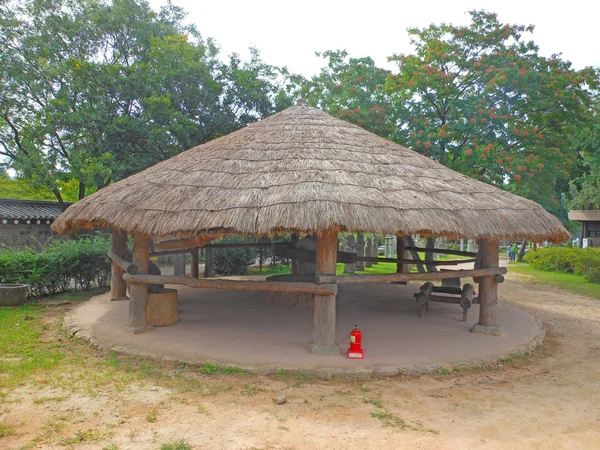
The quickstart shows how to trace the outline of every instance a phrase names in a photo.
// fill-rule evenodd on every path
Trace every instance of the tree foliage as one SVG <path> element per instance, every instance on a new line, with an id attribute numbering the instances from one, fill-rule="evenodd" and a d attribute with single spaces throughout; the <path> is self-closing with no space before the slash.
<path id="1" fill-rule="evenodd" d="M 533 31 L 533 26 L 502 24 L 495 14 L 472 10 L 470 26 L 432 25 L 423 29 L 409 29 L 416 50 L 414 55 L 398 55 L 390 58 L 399 64 L 399 74 L 389 77 L 385 88 L 396 113 L 397 131 L 392 138 L 454 169 L 487 182 L 508 188 L 537 201 L 555 212 L 560 205 L 560 194 L 566 190 L 568 180 L 578 158 L 579 143 L 573 139 L 579 128 L 589 126 L 591 91 L 597 84 L 597 74 L 594 69 L 575 70 L 557 54 L 547 59 L 539 55 L 537 46 L 523 36 Z"/>
<path id="2" fill-rule="evenodd" d="M 144 0 L 29 0 L 21 3 L 15 0 L 0 4 L 0 47 L 8 50 L 0 53 L 0 154 L 10 159 L 11 165 L 37 187 L 49 189 L 62 201 L 58 184 L 74 178 L 79 183 L 79 198 L 83 198 L 89 188 L 97 189 L 189 148 L 228 133 L 273 112 L 285 98 L 280 96 L 278 87 L 283 71 L 262 62 L 257 51 L 253 51 L 251 60 L 246 62 L 233 55 L 228 63 L 220 62 L 218 46 L 210 39 L 204 39 L 194 28 L 183 25 L 184 12 L 170 3 L 157 12 L 152 11 Z"/>
<path id="3" fill-rule="evenodd" d="M 383 88 L 389 72 L 377 67 L 372 59 L 368 57 L 358 58 L 349 58 L 347 51 L 328 51 L 316 54 L 327 60 L 327 66 L 321 69 L 320 73 L 309 80 L 299 76 L 293 77 L 292 82 L 296 95 L 305 98 L 310 105 L 317 107 L 339 118 L 353 123 L 382 136 L 388 136 L 393 130 L 388 120 L 389 110 L 389 105 L 383 92 Z"/>
<path id="4" fill-rule="evenodd" d="M 28 180 L 21 178 L 11 179 L 5 174 L 0 174 L 0 198 L 28 200 L 44 200 L 55 201 L 56 197 L 52 192 L 46 189 L 35 188 Z M 78 185 L 76 180 L 69 180 L 71 181 L 57 183 L 57 188 L 65 202 L 76 202 L 78 199 Z"/>

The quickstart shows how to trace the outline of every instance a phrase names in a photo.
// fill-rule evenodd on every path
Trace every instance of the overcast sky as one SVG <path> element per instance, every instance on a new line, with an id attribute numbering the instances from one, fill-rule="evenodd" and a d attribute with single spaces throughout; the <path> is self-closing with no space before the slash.
<path id="1" fill-rule="evenodd" d="M 309 76 L 315 74 L 324 63 L 315 56 L 315 51 L 346 49 L 352 57 L 371 56 L 378 65 L 393 68 L 387 62 L 387 57 L 395 53 L 409 53 L 411 48 L 406 29 L 413 26 L 424 27 L 431 23 L 468 24 L 468 11 L 476 8 L 498 13 L 500 21 L 535 26 L 533 37 L 544 56 L 559 52 L 577 68 L 600 65 L 598 26 L 600 2 L 596 0 L 543 1 L 531 0 L 472 1 L 468 0 L 356 1 L 307 0 L 287 1 L 248 0 L 244 1 L 210 0 L 173 0 L 174 4 L 183 7 L 188 13 L 188 21 L 196 24 L 200 32 L 215 39 L 225 55 L 235 51 L 247 58 L 247 48 L 252 45 L 258 48 L 264 61 L 277 66 L 287 66 L 291 72 Z M 167 0 L 149 0 L 154 9 Z"/>

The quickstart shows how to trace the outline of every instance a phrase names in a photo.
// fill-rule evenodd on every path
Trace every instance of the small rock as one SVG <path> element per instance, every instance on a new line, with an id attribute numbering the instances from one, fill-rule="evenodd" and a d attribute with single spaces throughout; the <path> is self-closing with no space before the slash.
<path id="1" fill-rule="evenodd" d="M 278 405 L 283 404 L 287 402 L 287 397 L 285 396 L 277 396 L 272 399 L 273 401 L 273 403 Z"/>

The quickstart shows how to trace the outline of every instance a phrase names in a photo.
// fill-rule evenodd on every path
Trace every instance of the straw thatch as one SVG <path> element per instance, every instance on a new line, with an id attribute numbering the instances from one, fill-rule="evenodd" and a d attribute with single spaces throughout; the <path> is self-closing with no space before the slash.
<path id="1" fill-rule="evenodd" d="M 295 106 L 233 133 L 189 150 L 139 173 L 105 188 L 68 208 L 53 224 L 54 231 L 69 232 L 79 228 L 112 227 L 132 232 L 137 231 L 154 237 L 167 236 L 191 237 L 203 234 L 239 233 L 260 235 L 283 230 L 314 231 L 336 227 L 342 230 L 368 231 L 381 233 L 442 235 L 453 237 L 533 238 L 537 240 L 564 241 L 569 236 L 559 221 L 536 203 L 459 174 L 428 158 L 344 121 L 336 119 L 317 109 L 303 105 Z"/>

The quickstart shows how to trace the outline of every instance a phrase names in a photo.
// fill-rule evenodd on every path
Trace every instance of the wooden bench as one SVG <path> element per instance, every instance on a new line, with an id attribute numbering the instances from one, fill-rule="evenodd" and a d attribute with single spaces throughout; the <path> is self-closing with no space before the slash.
<path id="1" fill-rule="evenodd" d="M 447 303 L 458 304 L 463 308 L 462 320 L 464 323 L 467 319 L 468 311 L 475 299 L 474 285 L 470 284 L 466 284 L 460 289 L 459 287 L 459 295 L 437 295 L 433 294 L 436 287 L 430 281 L 421 286 L 419 293 L 414 294 L 415 299 L 420 306 L 420 316 L 424 317 L 428 310 L 429 302 L 440 302 Z M 452 294 L 457 291 L 455 286 L 451 286 L 453 289 Z M 444 293 L 448 291 L 440 291 Z"/>

